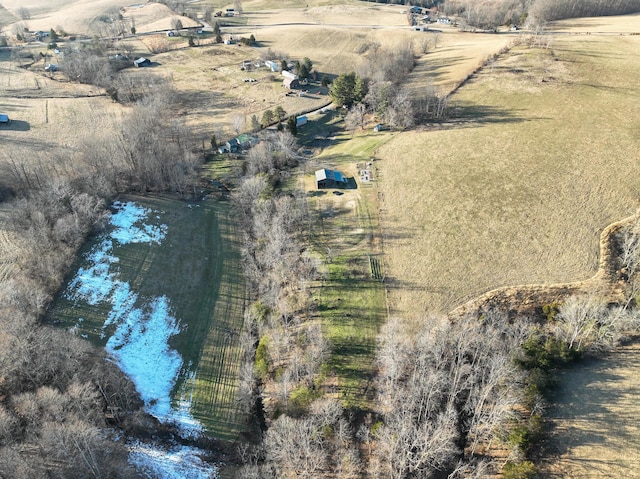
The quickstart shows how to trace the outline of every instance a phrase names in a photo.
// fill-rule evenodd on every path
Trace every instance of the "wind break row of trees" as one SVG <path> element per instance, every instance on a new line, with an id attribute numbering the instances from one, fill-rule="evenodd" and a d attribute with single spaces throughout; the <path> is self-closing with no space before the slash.
<path id="1" fill-rule="evenodd" d="M 123 443 L 122 432 L 156 431 L 159 425 L 142 411 L 142 404 L 132 383 L 100 350 L 68 331 L 50 326 L 56 317 L 45 318 L 47 309 L 88 234 L 100 228 L 109 215 L 107 207 L 117 193 L 135 191 L 169 191 L 182 196 L 194 191 L 199 158 L 192 154 L 189 135 L 181 126 L 164 120 L 173 94 L 167 90 L 135 105 L 118 127 L 97 129 L 78 149 L 60 155 L 47 153 L 44 148 L 28 159 L 0 153 L 0 185 L 4 197 L 3 250 L 11 251 L 0 287 L 0 475 L 4 478 L 132 478 L 137 474 L 127 463 L 128 453 Z"/>

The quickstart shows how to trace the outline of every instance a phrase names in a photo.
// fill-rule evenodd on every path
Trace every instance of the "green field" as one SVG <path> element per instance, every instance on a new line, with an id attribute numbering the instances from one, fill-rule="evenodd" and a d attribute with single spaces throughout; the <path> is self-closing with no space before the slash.
<path id="1" fill-rule="evenodd" d="M 171 395 L 174 401 L 184 398 L 191 399 L 191 414 L 216 438 L 233 440 L 242 428 L 242 418 L 236 411 L 237 378 L 240 362 L 240 350 L 238 346 L 238 332 L 242 325 L 245 296 L 245 285 L 242 275 L 239 252 L 229 203 L 208 201 L 192 204 L 161 198 L 132 198 L 137 204 L 158 212 L 154 221 L 167 225 L 167 235 L 160 244 L 130 244 L 113 248 L 118 258 L 119 279 L 129 283 L 140 299 L 167 296 L 171 305 L 171 314 L 180 321 L 181 333 L 171 337 L 169 345 L 182 356 L 182 368 Z M 78 317 L 85 318 L 77 331 L 104 346 L 106 339 L 100 339 L 98 333 L 111 309 L 109 304 L 90 305 L 80 302 L 73 303 L 60 296 L 50 316 L 66 325 L 75 325 Z M 83 250 L 88 252 L 93 245 L 90 241 Z"/>
<path id="2" fill-rule="evenodd" d="M 315 212 L 310 234 L 313 250 L 324 258 L 325 278 L 314 290 L 314 298 L 325 335 L 331 346 L 331 353 L 325 369 L 327 383 L 336 388 L 345 406 L 363 410 L 369 409 L 374 398 L 372 383 L 376 370 L 375 355 L 379 329 L 386 320 L 387 315 L 384 283 L 384 261 L 381 251 L 377 207 L 377 188 L 374 183 L 363 184 L 359 182 L 356 190 L 343 190 L 341 195 L 334 195 L 331 190 L 316 191 L 313 174 L 314 169 L 326 167 L 337 169 L 349 177 L 357 175 L 356 164 L 370 161 L 377 146 L 389 137 L 384 134 L 374 136 L 342 134 L 337 136 L 333 146 L 326 149 L 306 167 L 305 184 L 310 209 Z"/>

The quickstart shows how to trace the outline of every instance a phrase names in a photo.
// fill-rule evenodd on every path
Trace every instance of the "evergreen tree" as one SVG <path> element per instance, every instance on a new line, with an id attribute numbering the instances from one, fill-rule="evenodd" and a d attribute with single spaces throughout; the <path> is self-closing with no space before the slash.
<path id="1" fill-rule="evenodd" d="M 295 115 L 290 117 L 289 118 L 287 122 L 287 128 L 293 136 L 297 136 L 297 120 Z"/>
<path id="2" fill-rule="evenodd" d="M 355 103 L 357 103 L 363 99 L 366 94 L 366 84 L 364 80 L 353 72 L 341 74 L 332 82 L 329 94 L 333 101 L 338 107 L 345 106 L 349 108 Z"/>

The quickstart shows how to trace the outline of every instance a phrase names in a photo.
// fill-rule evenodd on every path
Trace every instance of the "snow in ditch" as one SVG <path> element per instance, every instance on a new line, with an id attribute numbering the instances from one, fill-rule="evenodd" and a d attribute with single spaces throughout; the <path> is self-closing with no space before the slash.
<path id="1" fill-rule="evenodd" d="M 111 217 L 111 224 L 114 228 L 86 255 L 87 266 L 79 270 L 66 289 L 66 297 L 73 301 L 84 301 L 91 305 L 108 303 L 111 308 L 100 333 L 102 338 L 109 334 L 105 348 L 119 367 L 132 379 L 149 413 L 163 422 L 174 423 L 185 437 L 197 436 L 203 427 L 191 415 L 191 398 L 182 396 L 177 402 L 177 407 L 172 407 L 170 394 L 183 364 L 180 354 L 169 347 L 169 338 L 181 332 L 180 322 L 172 315 L 170 301 L 166 296 L 147 298 L 142 298 L 132 289 L 130 284 L 120 279 L 118 267 L 119 258 L 114 254 L 114 246 L 134 243 L 147 244 L 160 244 L 166 235 L 167 225 L 152 225 L 144 223 L 152 211 L 130 202 L 117 202 L 113 205 L 116 211 Z M 130 462 L 156 476 L 169 479 L 175 477 L 200 479 L 217 477 L 216 469 L 202 461 L 194 448 L 177 448 L 169 451 L 147 444 L 137 443 L 131 449 Z"/>

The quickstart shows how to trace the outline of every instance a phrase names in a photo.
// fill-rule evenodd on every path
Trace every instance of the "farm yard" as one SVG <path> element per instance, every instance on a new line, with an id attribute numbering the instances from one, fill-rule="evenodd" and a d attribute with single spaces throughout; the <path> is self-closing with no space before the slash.
<path id="1" fill-rule="evenodd" d="M 362 410 L 370 409 L 374 396 L 375 354 L 378 334 L 387 317 L 385 290 L 383 282 L 384 269 L 381 260 L 382 249 L 377 212 L 377 185 L 372 182 L 363 182 L 358 178 L 357 163 L 368 162 L 379 144 L 384 143 L 390 136 L 382 134 L 373 139 L 366 136 L 352 138 L 340 134 L 335 140 L 336 145 L 326 148 L 322 153 L 305 164 L 303 175 L 308 207 L 314 217 L 309 233 L 314 251 L 324 259 L 323 281 L 314 287 L 314 301 L 327 338 L 332 346 L 325 373 L 325 388 L 336 391 L 345 405 Z M 349 178 L 356 177 L 357 189 L 340 190 L 341 195 L 332 194 L 335 190 L 317 190 L 313 171 L 323 167 L 335 168 Z"/>

